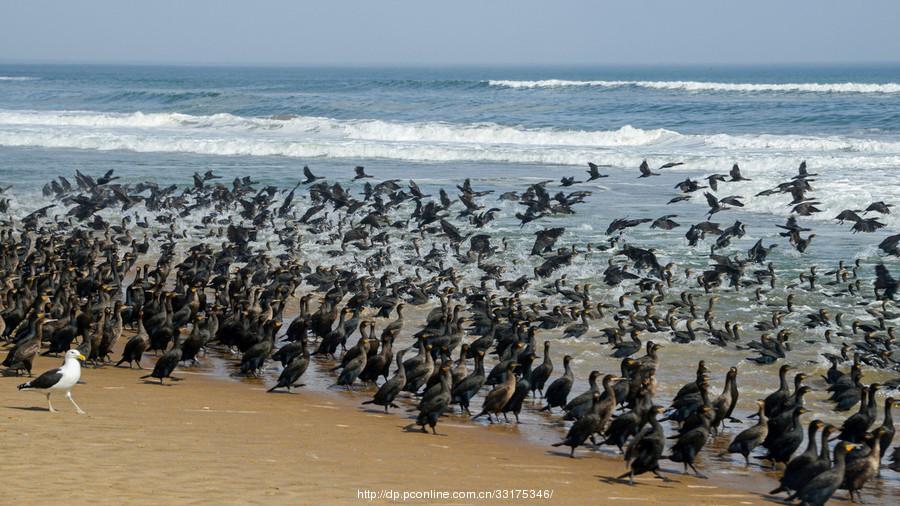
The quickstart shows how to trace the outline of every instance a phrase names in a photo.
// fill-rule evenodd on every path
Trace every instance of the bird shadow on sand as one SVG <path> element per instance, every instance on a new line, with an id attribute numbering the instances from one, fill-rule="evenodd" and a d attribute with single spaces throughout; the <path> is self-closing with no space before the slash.
<path id="1" fill-rule="evenodd" d="M 740 470 L 745 471 L 749 477 L 751 471 L 755 471 L 766 472 L 773 471 L 771 466 L 766 465 L 754 462 L 752 462 L 748 465 L 741 466 Z M 728 456 L 716 455 L 713 459 L 722 462 L 731 462 Z"/>
<path id="2" fill-rule="evenodd" d="M 769 502 L 788 505 L 796 504 L 795 502 L 787 500 L 787 496 L 777 496 L 769 494 L 760 494 L 759 497 Z M 833 497 L 828 500 L 829 505 L 832 501 L 836 501 L 845 503 L 849 503 L 848 499 L 837 497 Z M 864 503 L 857 503 L 858 504 L 866 504 Z"/>
<path id="3" fill-rule="evenodd" d="M 276 389 L 274 390 L 266 390 L 266 393 L 270 394 L 289 395 L 298 395 L 302 393 L 295 390 L 291 390 L 291 391 L 284 389 Z"/>
<path id="4" fill-rule="evenodd" d="M 448 434 L 440 433 L 434 434 L 429 431 L 423 431 L 418 425 L 412 424 L 407 425 L 402 427 L 405 432 L 410 433 L 427 435 L 431 436 L 448 437 Z"/>
<path id="5" fill-rule="evenodd" d="M 0 376 L 5 377 L 15 377 L 23 379 L 24 381 L 28 381 L 34 378 L 34 376 L 23 376 L 19 374 L 12 370 L 6 369 L 1 372 Z"/>
<path id="6" fill-rule="evenodd" d="M 545 453 L 552 456 L 559 457 L 563 457 L 575 460 L 587 458 L 585 455 L 580 455 L 582 456 L 577 455 L 574 457 L 571 456 L 569 452 L 557 450 L 547 450 Z"/>
<path id="7" fill-rule="evenodd" d="M 362 413 L 385 415 L 390 414 L 390 412 L 386 412 L 382 409 L 366 408 L 361 408 Z"/>
<path id="8" fill-rule="evenodd" d="M 14 409 L 23 411 L 44 412 L 50 412 L 48 408 L 41 407 L 37 406 L 31 406 L 27 407 L 21 406 L 4 406 L 8 409 Z"/>
<path id="9" fill-rule="evenodd" d="M 627 487 L 649 486 L 651 485 L 655 487 L 674 489 L 679 482 L 671 478 L 667 480 L 655 479 L 651 481 L 636 481 L 632 484 L 628 481 L 627 477 L 622 479 L 613 476 L 599 475 L 594 476 L 601 482 L 610 485 L 623 485 Z"/>
<path id="10" fill-rule="evenodd" d="M 170 387 L 174 386 L 174 384 L 170 382 L 171 383 L 160 383 L 159 381 L 147 380 L 142 380 L 142 384 L 161 386 L 166 387 Z"/>

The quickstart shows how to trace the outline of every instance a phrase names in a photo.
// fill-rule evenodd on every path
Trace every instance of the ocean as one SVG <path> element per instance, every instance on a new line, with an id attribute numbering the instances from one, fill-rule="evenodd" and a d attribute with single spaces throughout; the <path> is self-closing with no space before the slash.
<path id="1" fill-rule="evenodd" d="M 691 170 L 714 170 L 737 160 L 756 173 L 793 169 L 800 158 L 818 169 L 885 169 L 896 165 L 900 154 L 900 66 L 881 67 L 589 68 L 501 68 L 391 69 L 164 67 L 140 66 L 0 66 L 0 144 L 7 146 L 257 156 L 281 156 L 309 161 L 317 158 L 378 159 L 419 162 L 489 162 L 583 166 L 587 159 L 631 168 L 644 157 L 679 157 Z"/>
<path id="2" fill-rule="evenodd" d="M 484 202 L 501 211 L 486 231 L 508 237 L 512 246 L 500 255 L 506 280 L 533 273 L 534 259 L 528 256 L 535 231 L 552 225 L 568 228 L 558 245 L 604 244 L 607 226 L 615 218 L 655 218 L 671 213 L 682 226 L 670 231 L 651 230 L 646 224 L 625 232 L 626 243 L 654 248 L 663 265 L 670 260 L 699 272 L 708 262 L 711 239 L 691 248 L 683 236 L 690 224 L 706 220 L 707 204 L 700 191 L 690 201 L 668 204 L 681 180 L 727 173 L 736 162 L 749 181 L 720 183 L 717 196 L 740 195 L 745 205 L 714 215 L 723 228 L 741 220 L 748 232 L 721 252 L 742 255 L 759 239 L 777 246 L 769 256 L 783 282 L 757 305 L 751 293 L 722 290 L 718 311 L 721 318 L 743 324 L 743 340 L 759 338 L 753 323 L 766 319 L 790 292 L 797 295 L 797 310 L 785 320 L 795 328 L 790 359 L 809 373 L 823 373 L 828 365 L 821 353 L 838 351 L 840 344 L 824 344 L 821 329 L 804 329 L 805 314 L 825 306 L 845 319 L 872 320 L 853 296 L 837 294 L 842 286 L 805 292 L 798 275 L 816 264 L 821 274 L 836 267 L 839 260 L 859 260 L 867 288 L 876 262 L 900 274 L 900 263 L 877 250 L 878 242 L 900 229 L 900 211 L 876 216 L 886 227 L 873 233 L 851 234 L 850 224 L 839 225 L 833 218 L 844 209 L 861 210 L 876 200 L 900 204 L 900 66 L 851 66 L 511 68 L 264 68 L 161 66 L 0 65 L 0 185 L 16 188 L 0 196 L 11 200 L 13 215 L 22 215 L 46 203 L 40 187 L 58 174 L 71 175 L 77 169 L 94 175 L 112 169 L 126 181 L 190 184 L 191 174 L 211 169 L 227 178 L 250 175 L 259 182 L 289 188 L 301 180 L 304 165 L 359 192 L 362 184 L 352 182 L 353 166 L 362 165 L 376 179 L 415 179 L 427 194 L 443 188 L 455 195 L 455 185 L 469 177 L 474 188 L 495 191 Z M 662 399 L 693 379 L 697 356 L 705 357 L 713 372 L 711 391 L 718 394 L 728 366 L 740 366 L 741 417 L 754 411 L 754 401 L 775 389 L 777 365 L 761 366 L 746 361 L 751 352 L 720 348 L 700 340 L 688 345 L 667 344 L 659 373 Z M 540 180 L 554 180 L 547 189 L 592 192 L 574 215 L 550 217 L 522 226 L 514 216 L 521 207 L 495 197 L 505 190 L 521 191 Z M 776 227 L 792 214 L 791 195 L 757 196 L 794 176 L 802 160 L 815 175 L 810 194 L 821 212 L 799 219 L 817 235 L 807 253 L 796 252 Z M 561 340 L 554 347 L 558 372 L 562 353 L 574 354 L 577 379 L 573 394 L 584 390 L 588 370 L 617 371 L 619 362 L 593 338 Z M 609 255 L 593 253 L 561 271 L 572 283 L 592 283 L 597 299 L 615 303 L 627 290 L 604 286 L 601 275 Z M 556 183 L 564 175 L 586 180 L 587 162 L 598 163 L 609 177 L 560 189 Z M 839 423 L 824 399 L 823 384 L 810 398 L 816 417 Z M 672 161 L 684 163 L 655 177 L 638 179 L 638 165 L 646 158 L 653 168 Z M 310 243 L 299 253 L 306 258 L 326 258 L 325 248 Z M 898 493 L 894 478 L 883 481 L 881 493 Z M 459 268 L 476 285 L 480 272 L 471 266 Z M 866 381 L 896 377 L 894 373 L 867 376 Z M 681 278 L 680 287 L 700 288 Z"/>
<path id="3" fill-rule="evenodd" d="M 876 234 L 852 235 L 832 220 L 841 210 L 864 208 L 869 202 L 897 200 L 896 172 L 900 164 L 900 66 L 496 68 L 267 68 L 122 66 L 0 65 L 0 180 L 17 183 L 16 193 L 34 192 L 57 173 L 88 167 L 95 171 L 113 169 L 125 176 L 189 183 L 191 173 L 212 168 L 227 175 L 249 173 L 272 185 L 293 186 L 304 164 L 329 177 L 349 179 L 353 165 L 369 166 L 382 178 L 415 178 L 420 184 L 450 187 L 465 178 L 501 189 L 574 174 L 584 180 L 587 161 L 611 167 L 603 169 L 614 176 L 578 186 L 596 192 L 587 214 L 554 219 L 573 222 L 591 240 L 604 241 L 606 224 L 617 216 L 702 215 L 706 205 L 699 192 L 690 204 L 665 205 L 677 181 L 726 172 L 736 162 L 751 181 L 725 186 L 745 198 L 740 213 L 752 213 L 750 235 L 791 215 L 790 199 L 754 196 L 794 175 L 804 159 L 816 176 L 814 197 L 821 212 L 804 219 L 825 225 L 811 254 L 832 261 L 876 254 L 874 239 L 900 227 L 900 212 L 878 217 L 888 227 Z M 636 167 L 645 158 L 655 167 L 669 161 L 685 162 L 658 178 L 636 179 Z M 774 256 L 792 258 L 789 246 Z M 648 233 L 646 239 L 663 240 L 658 234 Z"/>

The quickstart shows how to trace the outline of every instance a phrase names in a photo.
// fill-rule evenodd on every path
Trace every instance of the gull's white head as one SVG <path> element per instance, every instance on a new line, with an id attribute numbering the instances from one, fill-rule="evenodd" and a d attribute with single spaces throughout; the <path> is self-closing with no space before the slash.
<path id="1" fill-rule="evenodd" d="M 71 349 L 66 352 L 65 357 L 66 361 L 71 360 L 79 360 L 83 361 L 87 358 L 76 349 Z"/>

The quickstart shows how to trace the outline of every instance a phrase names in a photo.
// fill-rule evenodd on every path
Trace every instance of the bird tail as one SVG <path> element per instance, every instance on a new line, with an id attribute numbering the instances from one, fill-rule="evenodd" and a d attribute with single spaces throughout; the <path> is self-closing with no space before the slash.
<path id="1" fill-rule="evenodd" d="M 150 378 L 152 377 L 152 373 L 150 374 L 145 375 L 141 377 L 139 378 L 141 379 L 145 379 Z"/>
<path id="2" fill-rule="evenodd" d="M 267 390 L 267 393 L 271 393 L 272 392 L 279 387 L 276 385 Z"/>
<path id="3" fill-rule="evenodd" d="M 560 442 L 552 444 L 553 447 L 557 447 L 562 446 L 566 443 L 564 442 Z"/>
<path id="4" fill-rule="evenodd" d="M 363 405 L 374 404 L 375 402 L 375 400 L 373 399 L 371 400 L 370 400 L 362 402 Z"/>

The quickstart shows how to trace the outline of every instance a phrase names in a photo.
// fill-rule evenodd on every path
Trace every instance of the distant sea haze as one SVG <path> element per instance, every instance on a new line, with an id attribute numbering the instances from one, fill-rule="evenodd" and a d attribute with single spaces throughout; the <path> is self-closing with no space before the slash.
<path id="1" fill-rule="evenodd" d="M 623 87 L 632 86 L 642 88 L 692 91 L 753 92 L 799 92 L 822 93 L 900 93 L 900 83 L 860 83 L 856 82 L 834 83 L 738 83 L 695 81 L 579 81 L 555 79 L 533 81 L 501 80 L 489 80 L 488 85 L 512 88 L 549 88 L 574 86 L 613 87 Z"/>

